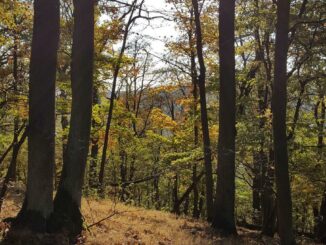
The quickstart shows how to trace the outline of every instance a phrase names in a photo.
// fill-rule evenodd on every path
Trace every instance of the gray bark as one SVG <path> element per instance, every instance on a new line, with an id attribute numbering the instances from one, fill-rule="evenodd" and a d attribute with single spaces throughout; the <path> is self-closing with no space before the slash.
<path id="1" fill-rule="evenodd" d="M 219 27 L 219 44 L 220 66 L 220 95 L 219 128 L 218 151 L 217 185 L 215 208 L 215 216 L 212 225 L 215 229 L 219 230 L 227 235 L 236 233 L 234 210 L 235 206 L 235 138 L 236 134 L 235 123 L 236 123 L 235 118 L 236 109 L 235 100 L 235 52 L 234 45 L 235 35 L 234 31 L 235 13 L 235 0 L 220 0 Z"/>
<path id="2" fill-rule="evenodd" d="M 55 162 L 54 158 L 55 148 L 55 87 L 57 56 L 59 36 L 59 28 L 60 19 L 59 0 L 34 0 L 34 22 L 30 71 L 29 104 L 28 160 L 28 166 L 27 189 L 24 204 L 16 220 L 16 225 L 24 226 L 34 231 L 44 232 L 46 229 L 46 220 L 52 211 L 53 207 L 52 201 L 53 193 L 53 171 Z"/>

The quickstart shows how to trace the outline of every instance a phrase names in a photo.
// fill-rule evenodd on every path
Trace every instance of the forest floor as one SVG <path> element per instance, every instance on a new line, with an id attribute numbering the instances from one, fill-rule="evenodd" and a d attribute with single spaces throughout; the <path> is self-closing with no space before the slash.
<path id="1" fill-rule="evenodd" d="M 222 238 L 212 230 L 206 222 L 185 217 L 179 217 L 167 212 L 150 210 L 142 208 L 116 203 L 110 200 L 83 199 L 83 203 L 82 207 L 85 220 L 85 226 L 88 227 L 81 238 L 79 244 L 102 245 L 188 245 L 199 245 L 222 244 L 228 245 L 239 244 L 264 244 L 268 245 L 279 244 L 279 240 L 261 236 L 259 232 L 239 227 L 238 226 L 238 237 Z M 23 194 L 11 191 L 5 201 L 0 216 L 0 220 L 9 217 L 14 217 L 20 209 Z M 45 236 L 38 235 L 29 240 L 24 234 L 19 242 L 0 242 L 0 244 L 20 244 L 24 245 L 35 244 L 46 244 L 51 245 L 58 244 L 69 244 L 61 237 Z M 2 238 L 6 234 L 8 227 L 5 222 L 0 222 L 0 230 Z M 315 244 L 305 239 L 298 244 Z"/>

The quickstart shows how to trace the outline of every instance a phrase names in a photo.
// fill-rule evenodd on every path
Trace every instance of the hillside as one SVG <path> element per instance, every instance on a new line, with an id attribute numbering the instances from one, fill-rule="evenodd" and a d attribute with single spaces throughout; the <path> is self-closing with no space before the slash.
<path id="1" fill-rule="evenodd" d="M 209 225 L 205 222 L 183 217 L 178 217 L 168 212 L 149 210 L 142 208 L 125 205 L 121 203 L 116 203 L 111 200 L 103 200 L 87 199 L 83 198 L 83 212 L 88 230 L 84 232 L 79 244 L 106 245 L 173 245 L 193 245 L 224 244 L 269 244 L 267 245 L 279 244 L 277 239 L 272 239 L 265 237 L 261 237 L 258 232 L 238 227 L 239 236 L 236 238 L 221 238 L 210 229 Z M 68 244 L 62 236 L 36 235 L 31 236 L 27 234 L 20 234 L 19 242 L 10 240 L 0 244 Z M 17 190 L 11 191 L 4 203 L 2 212 L 0 214 L 0 219 L 15 216 L 20 207 L 23 194 Z M 0 227 L 2 236 L 4 235 L 8 226 L 2 222 Z M 314 244 L 306 241 L 301 244 Z"/>

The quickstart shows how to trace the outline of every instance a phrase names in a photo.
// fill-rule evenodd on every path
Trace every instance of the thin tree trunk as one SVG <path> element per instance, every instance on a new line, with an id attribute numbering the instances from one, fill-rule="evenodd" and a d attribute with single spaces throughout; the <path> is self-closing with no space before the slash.
<path id="1" fill-rule="evenodd" d="M 192 94 L 193 92 L 193 107 L 194 129 L 194 147 L 197 148 L 199 143 L 199 130 L 197 117 L 198 115 L 198 86 L 197 71 L 195 57 L 196 56 L 194 48 L 193 35 L 193 29 L 192 31 L 193 23 L 193 11 L 192 9 L 190 20 L 191 30 L 189 30 L 189 45 L 191 50 L 190 54 L 191 70 L 191 77 L 193 89 Z M 199 196 L 198 187 L 198 183 L 193 181 L 196 181 L 197 171 L 197 165 L 196 161 L 193 165 L 192 181 L 194 182 L 193 195 L 193 214 L 192 214 L 194 218 L 199 218 L 200 214 L 198 206 Z"/>
<path id="2" fill-rule="evenodd" d="M 190 200 L 189 199 L 189 195 L 185 198 L 184 209 L 183 211 L 186 216 L 188 215 L 189 209 L 189 204 Z"/>
<path id="3" fill-rule="evenodd" d="M 104 179 L 105 167 L 107 159 L 107 150 L 109 142 L 109 137 L 112 118 L 113 115 L 114 103 L 116 95 L 116 87 L 119 73 L 121 66 L 122 60 L 126 47 L 128 37 L 129 33 L 129 29 L 134 20 L 133 16 L 136 9 L 135 3 L 136 5 L 137 0 L 134 0 L 130 10 L 131 11 L 130 16 L 125 28 L 124 33 L 121 49 L 119 55 L 118 60 L 114 67 L 113 76 L 112 90 L 111 92 L 109 110 L 106 124 L 106 128 L 105 132 L 104 141 L 100 166 L 99 179 L 100 191 L 103 195 L 104 189 Z"/>
<path id="4" fill-rule="evenodd" d="M 1 213 L 2 206 L 8 187 L 9 181 L 12 179 L 10 179 L 12 171 L 12 167 L 13 169 L 15 166 L 13 162 L 14 161 L 11 161 L 5 177 L 2 188 L 0 192 L 0 211 Z M 22 145 L 25 142 L 27 135 L 28 132 L 27 127 L 22 135 L 20 140 L 18 140 L 16 147 L 17 147 L 17 151 L 16 155 L 18 156 L 19 151 Z"/>
<path id="5" fill-rule="evenodd" d="M 274 78 L 272 100 L 273 122 L 274 156 L 275 154 L 275 175 L 276 179 L 277 201 L 278 232 L 280 236 L 282 245 L 295 244 L 292 228 L 292 205 L 290 185 L 288 165 L 287 137 L 286 132 L 286 115 L 287 93 L 287 60 L 288 44 L 289 40 L 288 36 L 289 26 L 290 4 L 290 0 L 279 0 L 277 3 L 277 18 L 276 33 L 275 56 Z"/>
<path id="6" fill-rule="evenodd" d="M 1 165 L 7 156 L 13 148 L 15 143 L 15 138 L 13 141 L 6 150 L 3 154 L 0 159 L 0 167 Z M 19 135 L 23 129 L 24 131 L 25 126 L 26 127 L 24 123 L 19 129 L 18 132 Z"/>
<path id="7" fill-rule="evenodd" d="M 17 160 L 19 148 L 18 147 L 19 124 L 19 116 L 15 114 L 14 123 L 14 137 L 13 141 L 14 143 L 12 156 L 10 164 L 9 180 L 16 181 L 17 167 Z M 13 73 L 14 81 L 13 90 L 15 98 L 15 102 L 18 107 L 18 104 L 18 75 L 18 46 L 17 42 L 18 42 L 16 34 L 15 35 L 14 39 L 13 60 Z"/>
<path id="8" fill-rule="evenodd" d="M 253 214 L 252 218 L 255 225 L 260 225 L 261 223 L 261 183 L 262 175 L 261 166 L 262 162 L 260 156 L 260 152 L 255 152 L 253 158 L 253 173 L 252 194 L 252 202 Z"/>
<path id="9" fill-rule="evenodd" d="M 59 0 L 34 0 L 34 22 L 30 71 L 29 105 L 28 160 L 28 166 L 27 187 L 25 200 L 22 208 L 16 219 L 15 225 L 21 227 L 26 227 L 34 231 L 43 232 L 46 230 L 46 221 L 52 211 L 53 207 L 52 199 L 53 195 L 53 171 L 55 163 L 55 87 L 58 41 L 59 41 L 60 15 Z"/>
<path id="10" fill-rule="evenodd" d="M 264 175 L 263 187 L 262 198 L 262 207 L 263 213 L 262 217 L 263 221 L 262 226 L 262 234 L 268 236 L 273 237 L 275 233 L 276 229 L 276 200 L 273 188 L 275 172 L 274 169 L 274 151 L 270 148 L 268 165 L 266 171 L 266 175 Z"/>
<path id="11" fill-rule="evenodd" d="M 91 143 L 92 141 L 91 148 L 91 154 L 89 170 L 89 187 L 92 189 L 98 187 L 97 170 L 98 162 L 99 144 L 99 136 L 97 130 L 99 129 L 97 129 L 99 125 L 97 124 L 95 119 L 93 119 L 92 122 L 92 131 L 93 129 Z M 98 88 L 95 87 L 93 93 L 93 106 L 94 106 L 100 103 L 99 102 Z"/>
<path id="12" fill-rule="evenodd" d="M 74 28 L 73 37 L 71 73 L 72 95 L 72 107 L 69 133 L 67 147 L 64 157 L 63 169 L 57 193 L 54 202 L 54 211 L 50 221 L 50 231 L 67 230 L 71 236 L 81 233 L 83 220 L 80 211 L 83 183 L 85 170 L 89 147 L 91 123 L 92 107 L 93 75 L 94 32 L 94 1 L 90 0 L 74 0 Z"/>
<path id="13" fill-rule="evenodd" d="M 61 175 L 62 164 L 64 157 L 65 152 L 67 147 L 67 138 L 66 131 L 69 125 L 69 122 L 68 117 L 65 113 L 67 112 L 64 110 L 63 109 L 61 116 L 61 128 L 63 133 L 62 136 L 62 160 L 57 162 L 55 165 L 54 174 L 54 182 L 55 190 L 57 190 L 59 183 Z M 62 89 L 60 95 L 63 100 L 67 100 L 67 96 L 66 92 Z"/>
<path id="14" fill-rule="evenodd" d="M 198 4 L 198 0 L 192 0 L 192 3 L 194 11 L 196 30 L 197 55 L 200 68 L 200 73 L 198 78 L 198 82 L 200 97 L 201 119 L 203 139 L 205 170 L 206 174 L 205 178 L 206 184 L 206 198 L 207 220 L 211 221 L 213 217 L 213 183 L 212 170 L 211 147 L 209 132 L 206 99 L 206 69 L 204 59 L 203 51 L 202 34 L 200 16 Z"/>
<path id="15" fill-rule="evenodd" d="M 266 170 L 267 163 L 268 159 L 265 152 L 265 138 L 264 133 L 266 122 L 265 114 L 268 107 L 268 98 L 269 90 L 268 86 L 265 80 L 263 84 L 258 84 L 258 100 L 259 98 L 258 107 L 258 111 L 260 116 L 259 123 L 259 129 L 262 134 L 259 140 L 259 149 L 254 154 L 254 162 L 253 195 L 253 222 L 258 225 L 261 225 L 262 221 L 262 212 L 263 192 Z M 258 74 L 260 65 L 264 60 L 264 52 L 263 48 L 261 44 L 261 40 L 258 26 L 255 30 L 256 48 L 255 61 L 258 62 L 257 69 L 254 73 L 254 77 Z M 259 6 L 258 1 L 255 1 L 257 11 L 259 11 Z M 259 82 L 259 77 L 255 79 Z"/>
<path id="16" fill-rule="evenodd" d="M 324 135 L 324 128 L 326 117 L 326 106 L 325 101 L 324 94 L 321 94 L 318 103 L 316 104 L 315 111 L 315 117 L 318 129 L 317 146 L 317 148 L 319 156 L 319 161 L 322 162 L 323 160 Z M 320 209 L 318 213 L 318 217 L 316 226 L 317 232 L 317 236 L 320 241 L 324 243 L 326 243 L 326 190 L 325 188 L 323 195 L 321 204 Z M 319 106 L 320 108 L 320 115 L 319 112 Z"/>
<path id="17" fill-rule="evenodd" d="M 322 202 L 320 208 L 318 218 L 319 221 L 317 227 L 317 236 L 319 240 L 323 243 L 326 243 L 326 207 L 326 191 L 324 191 L 323 196 Z"/>
<path id="18" fill-rule="evenodd" d="M 174 213 L 178 215 L 180 215 L 180 208 L 178 194 L 178 189 L 179 185 L 178 183 L 179 177 L 177 172 L 174 177 L 173 191 L 172 192 L 173 208 L 172 213 Z"/>
<path id="19" fill-rule="evenodd" d="M 193 192 L 193 211 L 192 216 L 195 218 L 199 218 L 200 214 L 199 205 L 199 199 L 198 184 L 196 176 L 197 176 L 197 165 L 195 162 L 193 166 L 192 180 L 194 185 Z"/>
<path id="20" fill-rule="evenodd" d="M 17 175 L 17 160 L 20 146 L 18 145 L 19 127 L 19 118 L 17 117 L 15 117 L 14 122 L 14 144 L 13 148 L 12 157 L 10 162 L 10 166 L 9 179 L 12 181 L 16 181 Z"/>
<path id="21" fill-rule="evenodd" d="M 122 185 L 121 186 L 121 192 L 120 194 L 121 198 L 120 198 L 122 202 L 126 202 L 128 197 L 127 194 L 126 189 L 127 175 L 127 155 L 123 148 L 123 146 L 121 138 L 119 137 L 118 141 L 119 143 L 119 148 L 120 166 L 120 177 Z"/>
<path id="22" fill-rule="evenodd" d="M 235 98 L 235 51 L 234 47 L 235 35 L 234 31 L 235 13 L 235 0 L 220 0 L 219 27 L 219 44 L 220 66 L 220 95 L 219 128 L 218 151 L 217 185 L 215 209 L 215 216 L 212 225 L 215 228 L 226 234 L 236 234 L 234 210 L 235 206 L 235 138 L 236 134 L 235 123 L 235 115 L 236 111 Z"/>

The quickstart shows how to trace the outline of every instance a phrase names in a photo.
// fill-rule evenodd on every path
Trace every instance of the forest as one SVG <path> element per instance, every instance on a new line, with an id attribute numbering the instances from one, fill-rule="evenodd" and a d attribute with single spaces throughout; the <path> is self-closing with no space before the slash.
<path id="1" fill-rule="evenodd" d="M 0 244 L 178 244 L 182 245 L 231 244 L 326 244 L 326 2 L 321 0 L 48 0 L 0 0 Z"/>

